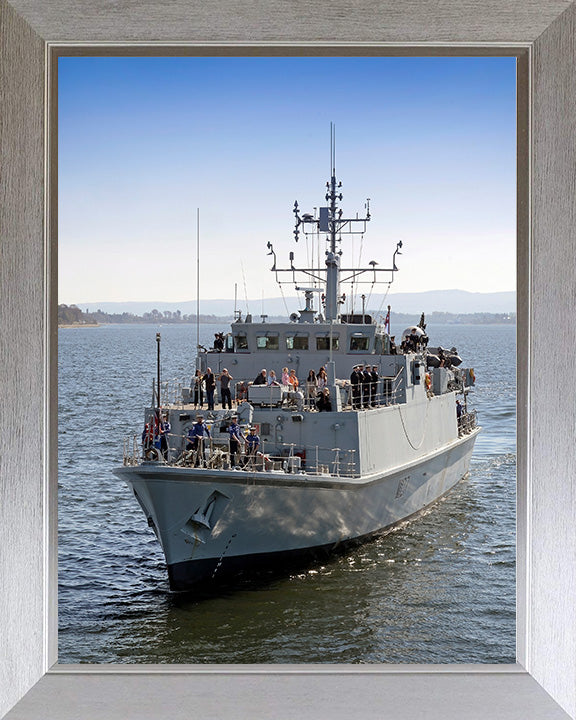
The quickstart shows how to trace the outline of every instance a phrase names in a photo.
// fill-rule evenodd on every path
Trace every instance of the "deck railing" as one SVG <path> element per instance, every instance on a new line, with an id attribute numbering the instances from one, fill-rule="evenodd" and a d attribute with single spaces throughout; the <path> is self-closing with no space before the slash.
<path id="1" fill-rule="evenodd" d="M 477 413 L 475 409 L 471 411 L 463 414 L 458 419 L 458 432 L 459 436 L 465 435 L 470 433 L 477 425 Z"/>
<path id="2" fill-rule="evenodd" d="M 316 446 L 307 446 L 303 448 L 293 443 L 274 443 L 263 441 L 256 453 L 252 454 L 245 450 L 235 453 L 235 469 L 239 471 L 256 471 L 294 473 L 309 475 L 324 475 L 336 477 L 358 477 L 357 452 L 351 449 L 327 448 Z M 176 467 L 200 467 L 210 469 L 231 469 L 231 454 L 228 444 L 205 438 L 199 442 L 197 449 L 180 451 L 174 444 L 184 444 L 186 437 L 171 434 L 169 438 L 169 446 L 165 458 L 159 446 L 153 443 L 146 445 L 135 435 L 124 440 L 123 466 L 138 466 L 144 461 L 153 461 L 165 465 Z"/>
<path id="3" fill-rule="evenodd" d="M 366 386 L 360 386 L 359 396 L 354 399 L 351 385 L 346 382 L 337 381 L 343 410 L 368 408 L 392 405 L 403 401 L 404 395 L 404 378 L 401 370 L 395 377 L 380 377 L 377 383 L 371 383 Z M 254 404 L 271 407 L 284 405 L 315 410 L 319 392 L 309 390 L 304 382 L 300 394 L 292 392 L 281 386 L 255 386 L 260 396 Z M 161 382 L 161 395 L 163 407 L 176 407 L 193 404 L 193 390 L 186 386 L 185 382 L 176 379 Z M 251 384 L 244 382 L 238 382 L 231 385 L 232 403 L 235 406 L 244 400 L 252 401 L 250 394 Z M 215 406 L 221 405 L 218 388 L 215 393 Z M 203 406 L 193 406 L 198 408 L 206 406 L 206 393 L 203 392 Z M 152 405 L 156 404 L 155 386 L 153 388 Z"/>

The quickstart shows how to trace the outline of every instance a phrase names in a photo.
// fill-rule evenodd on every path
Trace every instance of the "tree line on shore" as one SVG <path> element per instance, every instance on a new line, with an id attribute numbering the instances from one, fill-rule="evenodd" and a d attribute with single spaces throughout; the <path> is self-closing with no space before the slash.
<path id="1" fill-rule="evenodd" d="M 127 324 L 143 323 L 164 324 L 189 324 L 198 322 L 195 314 L 182 314 L 179 310 L 173 311 L 167 310 L 162 312 L 156 309 L 137 315 L 128 312 L 118 313 L 106 313 L 99 309 L 94 312 L 85 312 L 76 305 L 58 304 L 58 325 Z M 516 313 L 484 313 L 462 314 L 442 312 L 433 312 L 426 315 L 426 322 L 434 324 L 516 324 Z M 418 322 L 420 316 L 400 313 L 390 313 L 394 323 L 409 326 Z M 204 314 L 200 314 L 200 323 L 229 323 L 233 320 L 232 316 L 220 316 Z M 285 321 L 284 316 L 268 317 L 268 322 L 274 322 Z"/>

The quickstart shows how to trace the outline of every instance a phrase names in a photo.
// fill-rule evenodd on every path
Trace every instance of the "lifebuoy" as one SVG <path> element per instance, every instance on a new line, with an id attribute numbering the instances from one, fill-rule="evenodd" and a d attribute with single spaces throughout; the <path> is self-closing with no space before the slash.
<path id="1" fill-rule="evenodd" d="M 426 390 L 429 390 L 431 386 L 431 377 L 429 373 L 426 373 L 425 376 L 425 384 Z"/>

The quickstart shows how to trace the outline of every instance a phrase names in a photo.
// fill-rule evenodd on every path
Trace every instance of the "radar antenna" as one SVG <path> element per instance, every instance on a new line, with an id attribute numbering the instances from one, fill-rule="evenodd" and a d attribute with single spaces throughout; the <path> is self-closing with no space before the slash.
<path id="1" fill-rule="evenodd" d="M 327 322 L 338 320 L 338 309 L 342 301 L 340 294 L 340 285 L 345 282 L 369 282 L 373 284 L 377 282 L 377 273 L 390 273 L 388 284 L 392 284 L 394 274 L 398 269 L 396 265 L 396 255 L 401 253 L 402 241 L 398 242 L 393 257 L 392 268 L 380 268 L 375 261 L 371 261 L 368 268 L 342 268 L 340 260 L 342 253 L 338 246 L 343 235 L 362 234 L 366 232 L 366 227 L 371 218 L 370 209 L 370 197 L 365 202 L 365 217 L 344 217 L 339 204 L 344 197 L 341 191 L 342 183 L 337 181 L 335 165 L 335 125 L 331 122 L 330 147 L 330 179 L 326 184 L 326 206 L 320 207 L 318 217 L 309 213 L 300 213 L 298 202 L 294 201 L 293 212 L 295 217 L 294 238 L 297 243 L 301 234 L 324 233 L 328 246 L 325 252 L 325 267 L 298 268 L 294 263 L 294 253 L 290 252 L 290 268 L 283 269 L 277 268 L 276 257 L 272 244 L 268 243 L 269 254 L 273 256 L 274 262 L 272 269 L 276 274 L 278 284 L 282 284 L 277 273 L 286 272 L 292 273 L 291 283 L 297 284 L 296 273 L 302 273 L 325 286 L 323 301 L 325 305 L 325 317 Z M 370 272 L 370 280 L 354 280 L 359 276 Z M 342 273 L 352 273 L 346 277 L 341 277 Z M 307 297 L 307 308 L 309 308 L 310 297 Z"/>

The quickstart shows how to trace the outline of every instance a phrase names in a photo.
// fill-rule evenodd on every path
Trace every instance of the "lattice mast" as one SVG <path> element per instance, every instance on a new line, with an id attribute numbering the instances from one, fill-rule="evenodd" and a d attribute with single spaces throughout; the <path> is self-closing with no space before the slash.
<path id="1" fill-rule="evenodd" d="M 365 201 L 365 217 L 345 218 L 338 204 L 344 198 L 340 190 L 342 183 L 337 181 L 335 165 L 335 126 L 331 122 L 330 151 L 331 180 L 326 183 L 325 199 L 328 205 L 319 208 L 319 217 L 307 213 L 300 215 L 298 202 L 295 201 L 293 210 L 296 220 L 294 234 L 297 243 L 300 233 L 325 233 L 328 246 L 326 250 L 325 268 L 298 268 L 294 266 L 294 252 L 289 252 L 290 268 L 282 269 L 276 267 L 276 256 L 272 244 L 268 242 L 269 253 L 275 257 L 272 269 L 277 275 L 277 281 L 281 286 L 282 282 L 278 278 L 278 272 L 291 272 L 296 289 L 306 291 L 307 304 L 316 288 L 297 287 L 296 273 L 302 273 L 323 284 L 325 289 L 322 299 L 325 306 L 325 321 L 330 322 L 339 320 L 339 305 L 344 302 L 344 297 L 340 293 L 340 285 L 344 282 L 367 282 L 373 285 L 377 282 L 376 274 L 382 272 L 391 273 L 389 284 L 393 281 L 394 272 L 398 270 L 395 261 L 403 242 L 398 242 L 393 257 L 393 268 L 376 268 L 377 262 L 371 260 L 369 268 L 341 268 L 342 251 L 337 244 L 342 242 L 342 235 L 365 234 L 366 225 L 370 220 L 370 198 Z M 358 276 L 370 272 L 370 280 L 357 280 Z M 352 274 L 344 278 L 340 277 L 343 272 Z M 325 273 L 324 279 L 320 273 Z M 313 226 L 309 230 L 306 226 Z"/>

